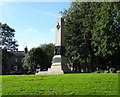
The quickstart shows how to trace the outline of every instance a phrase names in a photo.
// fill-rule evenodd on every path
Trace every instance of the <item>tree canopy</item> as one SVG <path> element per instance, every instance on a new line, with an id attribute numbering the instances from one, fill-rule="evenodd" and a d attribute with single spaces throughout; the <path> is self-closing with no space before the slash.
<path id="1" fill-rule="evenodd" d="M 97 67 L 106 69 L 105 68 L 108 66 L 111 67 L 110 63 L 111 65 L 112 63 L 112 67 L 116 67 L 116 68 L 120 67 L 118 65 L 119 61 L 117 60 L 112 61 L 113 55 L 115 60 L 116 59 L 120 58 L 120 32 L 119 34 L 120 30 L 120 1 L 119 3 L 111 2 L 72 2 L 70 8 L 67 9 L 61 12 L 63 19 L 64 17 L 65 23 L 65 39 L 66 55 L 70 66 L 74 67 L 76 68 L 72 70 L 81 70 L 81 68 L 85 69 L 87 68 L 90 72 L 95 70 Z"/>
<path id="2" fill-rule="evenodd" d="M 48 43 L 50 44 L 44 44 L 40 45 L 40 48 L 45 51 L 48 57 L 47 63 L 47 67 L 50 68 L 52 64 L 52 59 L 54 55 L 54 49 L 55 45 L 52 43 Z"/>
<path id="3" fill-rule="evenodd" d="M 42 71 L 43 70 L 47 70 L 52 64 L 52 58 L 54 55 L 54 44 L 50 43 L 51 44 L 43 44 L 36 48 L 33 48 L 29 51 L 28 52 L 25 56 L 24 61 L 23 67 L 31 72 L 35 71 L 37 67 L 40 67 Z"/>
<path id="4" fill-rule="evenodd" d="M 14 38 L 15 36 L 15 32 L 14 34 L 15 30 L 8 25 L 6 24 L 2 24 L 0 21 L 0 36 L 1 40 L 0 41 L 1 41 L 2 53 L 2 64 L 5 65 L 6 65 L 6 61 L 7 62 L 9 58 L 12 54 L 11 52 L 7 52 L 10 51 L 15 51 L 19 49 L 17 49 L 18 45 L 17 42 Z"/>
<path id="5" fill-rule="evenodd" d="M 8 26 L 10 25 L 0 23 L 0 35 L 2 39 L 2 49 L 13 51 L 17 50 L 18 45 L 16 40 L 14 39 L 15 35 L 14 31 L 15 32 L 16 31 L 12 28 Z"/>
<path id="6" fill-rule="evenodd" d="M 25 56 L 24 61 L 23 67 L 28 70 L 30 71 L 28 72 L 32 72 L 36 70 L 36 68 L 40 66 L 42 70 L 47 69 L 47 63 L 46 63 L 48 59 L 48 57 L 45 51 L 44 51 L 39 47 L 35 48 L 33 48 L 29 51 L 28 52 Z"/>

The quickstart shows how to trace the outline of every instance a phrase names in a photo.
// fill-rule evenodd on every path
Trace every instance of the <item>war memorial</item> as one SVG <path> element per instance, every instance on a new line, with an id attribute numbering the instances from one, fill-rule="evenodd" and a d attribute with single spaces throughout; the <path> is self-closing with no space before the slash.
<path id="1" fill-rule="evenodd" d="M 58 18 L 56 21 L 56 38 L 54 52 L 54 56 L 52 60 L 52 63 L 51 68 L 48 68 L 48 71 L 40 71 L 37 73 L 36 74 L 36 75 L 40 75 L 49 74 L 47 75 L 52 74 L 60 74 L 69 73 L 72 71 L 68 68 L 67 63 L 67 61 L 65 55 L 64 39 L 65 34 L 64 36 L 64 19 L 62 18 Z"/>

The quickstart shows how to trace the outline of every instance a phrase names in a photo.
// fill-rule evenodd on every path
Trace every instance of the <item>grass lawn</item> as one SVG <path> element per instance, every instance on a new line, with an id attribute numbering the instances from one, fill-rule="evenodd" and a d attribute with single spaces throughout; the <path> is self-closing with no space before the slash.
<path id="1" fill-rule="evenodd" d="M 2 95 L 118 95 L 118 74 L 116 73 L 82 73 L 80 74 L 69 74 L 51 75 L 3 75 L 2 78 Z"/>

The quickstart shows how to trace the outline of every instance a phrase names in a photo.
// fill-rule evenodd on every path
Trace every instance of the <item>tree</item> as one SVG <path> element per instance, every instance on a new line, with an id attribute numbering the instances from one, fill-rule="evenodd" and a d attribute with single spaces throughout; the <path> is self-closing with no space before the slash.
<path id="1" fill-rule="evenodd" d="M 107 67 L 107 64 L 110 68 L 111 67 L 110 64 L 113 64 L 112 68 L 113 67 L 117 67 L 114 65 L 117 65 L 119 63 L 117 60 L 117 64 L 116 64 L 115 59 L 113 63 L 113 56 L 117 58 L 118 59 L 118 55 L 120 58 L 120 53 L 119 55 L 120 49 L 119 51 L 120 43 L 119 45 L 120 41 L 120 32 L 119 34 L 120 28 L 120 21 L 119 21 L 117 16 L 119 16 L 120 12 L 119 7 L 120 3 L 101 3 L 101 7 L 102 6 L 99 10 L 99 12 L 97 16 L 95 17 L 95 21 L 96 23 L 94 27 L 92 38 L 94 41 L 92 43 L 94 47 L 95 51 L 95 55 L 97 59 L 98 62 L 96 63 L 100 63 L 101 59 L 100 61 L 97 57 L 102 58 L 102 61 L 106 61 L 104 63 L 105 66 L 102 67 Z"/>
<path id="2" fill-rule="evenodd" d="M 95 3 L 91 2 L 72 2 L 70 8 L 61 12 L 63 17 L 65 21 L 65 38 L 66 56 L 67 56 L 69 65 L 73 66 L 74 63 L 77 64 L 78 68 L 80 71 L 80 68 L 88 68 L 90 72 L 95 70 L 97 61 L 96 60 L 99 56 L 100 58 L 99 59 L 105 60 L 109 58 L 109 56 L 113 56 L 113 55 L 117 54 L 117 57 L 119 57 L 118 53 L 120 52 L 119 48 L 120 46 L 120 33 L 119 35 L 120 27 L 119 21 L 120 13 L 119 7 L 120 3 L 116 3 L 112 2 L 111 3 L 99 2 Z M 105 62 L 101 64 L 103 65 L 106 64 Z"/>
<path id="3" fill-rule="evenodd" d="M 5 65 L 6 65 L 6 61 L 7 62 L 9 58 L 12 54 L 13 53 L 7 51 L 16 51 L 18 46 L 17 42 L 14 38 L 15 34 L 14 35 L 15 30 L 10 27 L 6 24 L 4 24 L 0 23 L 0 37 L 2 40 L 1 39 L 2 43 L 1 41 L 2 51 L 2 64 Z"/>
<path id="4" fill-rule="evenodd" d="M 6 24 L 4 24 L 0 23 L 0 35 L 2 39 L 2 49 L 4 49 L 8 51 L 8 50 L 13 51 L 17 50 L 18 45 L 16 40 L 14 39 L 15 33 L 14 35 L 15 30 L 10 27 Z"/>
<path id="5" fill-rule="evenodd" d="M 94 55 L 91 43 L 91 36 L 92 32 L 91 31 L 94 25 L 94 23 L 92 23 L 92 19 L 94 18 L 93 11 L 94 9 L 90 6 L 92 6 L 92 3 L 82 3 L 74 2 L 70 5 L 72 6 L 67 10 L 66 9 L 63 13 L 62 11 L 63 18 L 65 19 L 65 33 L 66 31 L 65 35 L 67 36 L 65 36 L 66 46 L 65 44 L 67 52 L 66 54 L 68 58 L 68 61 L 72 61 L 71 64 L 72 64 L 77 61 L 79 62 L 77 62 L 78 64 L 76 65 L 80 65 L 78 67 L 80 70 L 81 65 L 79 64 L 85 64 L 84 67 L 84 68 L 89 67 L 89 70 L 90 68 L 92 72 L 93 70 L 92 71 L 93 67 L 93 55 Z"/>
<path id="6" fill-rule="evenodd" d="M 40 46 L 41 49 L 45 51 L 48 57 L 48 62 L 47 60 L 48 64 L 47 62 L 47 67 L 50 68 L 52 64 L 52 59 L 54 55 L 54 49 L 55 45 L 52 43 L 48 43 L 50 44 L 44 44 Z"/>
<path id="7" fill-rule="evenodd" d="M 39 47 L 35 48 L 33 48 L 29 51 L 28 52 L 25 56 L 23 65 L 24 69 L 29 70 L 29 72 L 34 72 L 37 67 L 40 66 L 41 70 L 47 69 L 47 62 L 48 64 L 47 60 L 48 62 L 48 57 L 46 53 L 46 52 Z"/>

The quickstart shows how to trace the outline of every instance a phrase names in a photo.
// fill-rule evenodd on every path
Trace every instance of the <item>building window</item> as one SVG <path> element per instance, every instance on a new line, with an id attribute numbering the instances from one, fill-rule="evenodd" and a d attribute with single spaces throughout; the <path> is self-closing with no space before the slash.
<path id="1" fill-rule="evenodd" d="M 14 66 L 14 70 L 17 71 L 18 69 L 18 67 L 16 66 Z"/>
<path id="2" fill-rule="evenodd" d="M 23 63 L 23 58 L 21 58 L 21 63 Z"/>
<path id="3" fill-rule="evenodd" d="M 15 58 L 15 62 L 18 62 L 18 58 Z"/>

